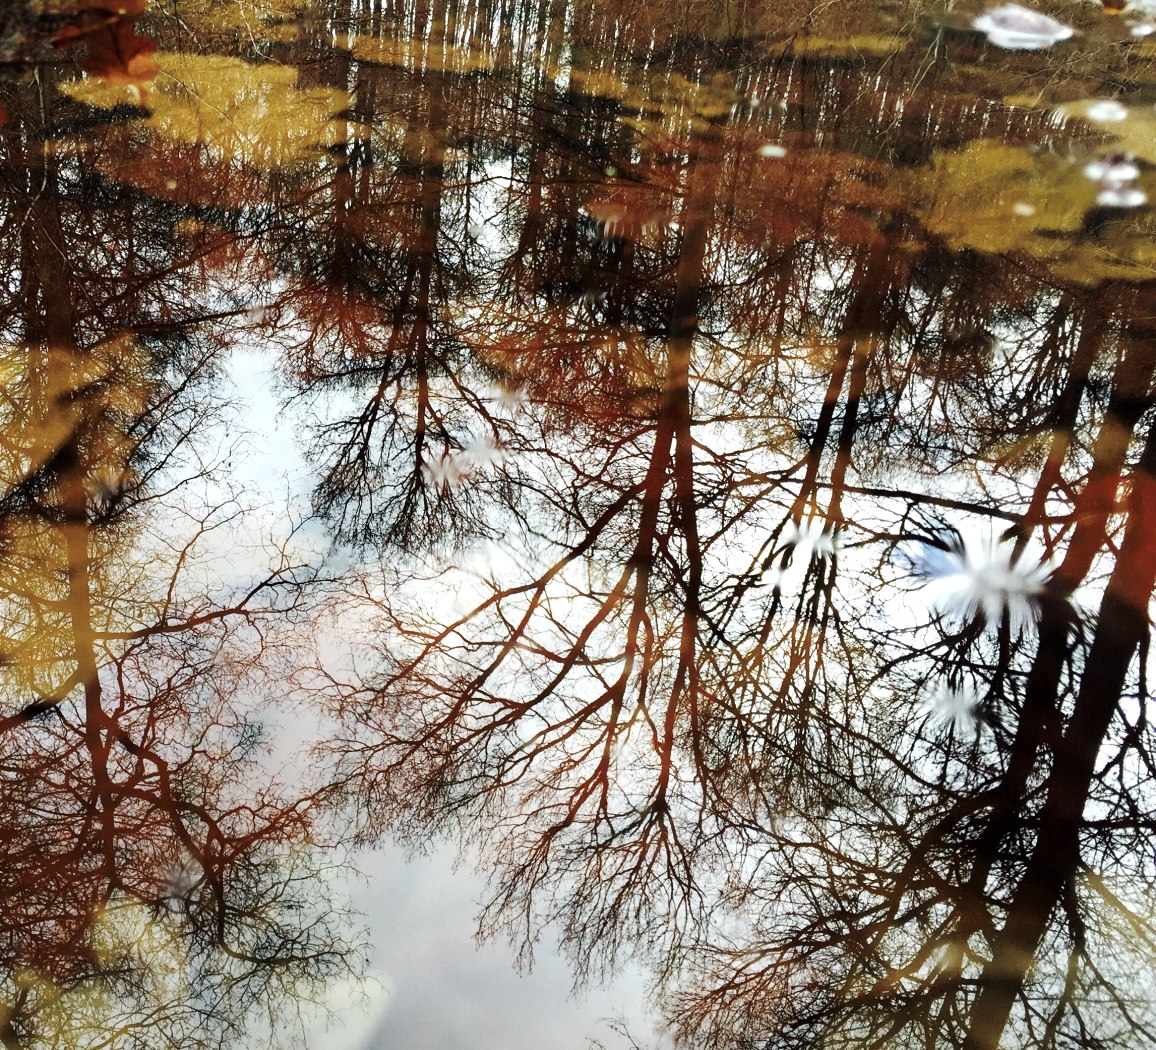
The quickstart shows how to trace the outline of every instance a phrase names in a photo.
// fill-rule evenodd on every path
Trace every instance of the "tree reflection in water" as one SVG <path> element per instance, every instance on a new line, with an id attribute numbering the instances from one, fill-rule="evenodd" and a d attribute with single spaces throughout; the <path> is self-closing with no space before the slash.
<path id="1" fill-rule="evenodd" d="M 481 931 L 510 937 L 528 959 L 544 929 L 558 934 L 581 979 L 601 977 L 630 955 L 653 967 L 657 1002 L 686 1044 L 707 1047 L 1145 1046 L 1153 1040 L 1152 991 L 1134 977 L 1152 957 L 1147 612 L 1155 575 L 1151 218 L 1145 209 L 1105 205 L 1085 163 L 1114 148 L 1091 111 L 1110 84 L 1150 103 L 1151 58 L 1098 12 L 1064 12 L 1091 47 L 996 55 L 967 18 L 869 7 L 768 12 L 692 5 L 679 20 L 649 4 L 394 5 L 319 2 L 247 21 L 225 0 L 198 0 L 179 16 L 158 4 L 155 104 L 147 124 L 109 85 L 66 85 L 66 114 L 50 126 L 25 95 L 9 91 L 8 248 L 23 288 L 6 318 L 15 359 L 7 389 L 9 671 L 33 702 L 12 707 L 5 738 L 35 738 L 43 814 L 28 804 L 29 744 L 11 753 L 10 1042 L 39 1024 L 29 971 L 61 988 L 145 980 L 146 960 L 121 967 L 104 914 L 146 902 L 196 966 L 194 1007 L 236 1026 L 226 993 L 333 972 L 342 950 L 324 916 L 298 925 L 276 859 L 314 834 L 316 810 L 362 841 L 443 833 L 481 850 L 493 879 Z M 315 507 L 355 565 L 333 608 L 372 627 L 352 671 L 321 666 L 302 629 L 329 591 L 288 552 L 237 597 L 131 568 L 155 542 L 179 450 L 203 432 L 218 352 L 257 337 L 274 353 L 316 474 Z M 238 658 L 300 684 L 338 727 L 317 745 L 331 783 L 304 798 L 250 782 L 232 680 Z M 194 87 L 207 68 L 232 77 L 239 106 L 224 122 Z M 1120 131 L 1133 181 L 1155 160 L 1140 128 Z M 85 271 L 61 248 L 71 209 L 83 210 Z M 101 234 L 127 208 L 137 244 L 117 254 Z M 79 888 L 36 903 L 49 878 Z"/>
<path id="2" fill-rule="evenodd" d="M 279 698 L 299 664 L 316 571 L 295 552 L 292 537 L 262 545 L 242 523 L 248 500 L 220 485 L 229 447 L 221 442 L 218 372 L 240 311 L 201 302 L 199 279 L 213 237 L 174 241 L 168 207 L 57 159 L 44 137 L 59 116 L 31 83 L 8 92 L 2 239 L 11 284 L 3 308 L 3 408 L 0 599 L 5 711 L 0 723 L 0 818 L 6 859 L 0 886 L 0 1039 L 4 1046 L 217 1046 L 235 1042 L 254 1022 L 282 1027 L 285 1003 L 317 997 L 328 978 L 356 967 L 356 949 L 318 881 L 331 861 L 314 848 L 313 797 L 288 791 L 266 767 L 259 697 Z M 219 535 L 253 545 L 221 574 Z M 87 159 L 98 161 L 104 144 L 94 140 Z"/>

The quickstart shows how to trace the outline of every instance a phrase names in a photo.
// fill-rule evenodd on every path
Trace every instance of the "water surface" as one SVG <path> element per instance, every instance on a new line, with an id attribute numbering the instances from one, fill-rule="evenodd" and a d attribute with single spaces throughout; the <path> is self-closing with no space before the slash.
<path id="1" fill-rule="evenodd" d="M 648 1021 L 634 975 L 626 1031 L 589 1030 L 578 1012 L 556 1045 L 730 1047 L 1146 1047 L 1155 1041 L 1149 610 L 1156 574 L 1156 175 L 1156 13 L 1145 0 L 1115 12 L 1075 2 L 1028 10 L 898 2 L 776 5 L 599 0 L 391 4 L 342 0 L 20 0 L 0 15 L 0 243 L 7 279 L 0 305 L 0 660 L 5 692 L 0 735 L 0 1043 L 7 1047 L 323 1046 L 318 1010 L 383 997 L 373 981 L 408 908 L 375 849 L 460 850 L 483 874 L 478 927 L 492 956 L 599 986 L 626 966 L 650 980 Z M 347 1026 L 346 1045 L 416 1045 L 417 1036 L 371 1023 Z M 349 869 L 367 869 L 372 938 L 347 903 Z M 508 1009 L 509 1047 L 530 1030 L 530 994 Z M 454 989 L 430 986 L 427 1009 L 450 1016 Z"/>

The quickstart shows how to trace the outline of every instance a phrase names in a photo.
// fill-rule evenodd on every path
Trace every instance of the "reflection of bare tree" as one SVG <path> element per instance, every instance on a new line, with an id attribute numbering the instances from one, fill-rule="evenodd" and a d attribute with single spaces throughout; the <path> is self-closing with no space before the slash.
<path id="1" fill-rule="evenodd" d="M 946 675 L 945 693 L 973 690 L 948 713 L 948 737 L 935 745 L 936 723 L 926 720 L 912 748 L 910 729 L 877 712 L 865 723 L 853 692 L 829 710 L 825 749 L 807 754 L 807 771 L 824 804 L 790 809 L 768 830 L 748 874 L 735 880 L 729 900 L 750 925 L 745 936 L 727 946 L 708 942 L 692 956 L 690 987 L 673 1001 L 679 1019 L 708 1045 L 734 1045 L 735 1032 L 748 1033 L 753 1045 L 949 1045 L 995 1047 L 1005 1029 L 1024 1045 L 1063 1045 L 1118 1033 L 1126 1042 L 1151 1038 L 1148 1007 L 1126 989 L 1124 959 L 1145 955 L 1151 934 L 1127 858 L 1148 824 L 1141 801 L 1148 776 L 1143 724 L 1131 714 L 1129 668 L 1148 631 L 1142 615 L 1153 586 L 1148 525 L 1150 438 L 1132 476 L 1129 521 L 1099 613 L 1086 635 L 1067 600 L 1085 577 L 1107 536 L 1132 428 L 1151 404 L 1151 357 L 1126 334 L 1089 469 L 1063 522 L 1076 521 L 1064 559 L 1040 597 L 1040 620 L 1031 638 L 1020 634 L 1008 605 L 942 637 L 946 649 L 907 649 L 902 628 L 884 627 L 879 643 L 908 697 Z M 1039 523 L 1038 499 L 1029 491 L 1021 527 Z M 996 694 L 1008 734 L 992 735 Z M 1079 349 L 1103 335 L 1093 315 Z M 1039 482 L 1062 483 L 1050 459 Z M 1087 375 L 1086 353 L 1077 352 L 1070 367 Z"/>
<path id="2" fill-rule="evenodd" d="M 326 8 L 347 37 L 336 50 L 320 18 L 284 53 L 353 97 L 343 138 L 292 177 L 261 176 L 277 206 L 254 220 L 243 180 L 196 188 L 224 227 L 260 226 L 276 290 L 267 325 L 298 403 L 323 406 L 310 433 L 319 508 L 348 542 L 407 555 L 494 543 L 416 581 L 388 564 L 383 587 L 356 579 L 380 615 L 382 673 L 340 685 L 345 733 L 329 745 L 368 831 L 458 829 L 486 846 L 497 877 L 485 924 L 527 944 L 552 920 L 586 973 L 633 945 L 680 982 L 668 1003 L 687 1038 L 709 1046 L 994 1046 L 1001 1036 L 1044 1046 L 1144 1041 L 1149 1021 L 1120 978 L 1150 932 L 1145 913 L 1150 756 L 1134 659 L 1146 656 L 1152 442 L 1132 467 L 1130 447 L 1152 406 L 1150 336 L 1112 318 L 1148 309 L 1136 290 L 1055 288 L 1038 260 L 954 256 L 905 214 L 889 159 L 912 163 L 994 127 L 1045 141 L 1044 116 L 955 98 L 950 75 L 916 45 L 883 59 L 831 54 L 816 10 L 774 61 L 761 42 L 720 76 L 664 12 L 643 3 L 629 28 L 611 5 L 375 5 Z M 32 816 L 8 804 L 23 876 L 4 906 L 36 893 L 40 967 L 57 985 L 114 989 L 140 1004 L 148 967 L 121 949 L 115 912 L 179 928 L 201 1000 L 257 995 L 274 976 L 332 964 L 321 929 L 283 923 L 266 905 L 278 851 L 307 837 L 307 801 L 233 795 L 252 734 L 230 695 L 237 651 L 252 644 L 273 664 L 271 621 L 304 616 L 304 575 L 287 560 L 243 592 L 200 601 L 145 597 L 128 577 L 151 454 L 181 391 L 154 398 L 162 352 L 118 333 L 145 331 L 148 309 L 130 323 L 113 297 L 82 305 L 76 297 L 43 331 L 24 331 L 29 441 L 13 443 L 5 521 L 12 562 L 40 591 L 6 580 L 13 627 L 5 654 L 31 699 L 7 715 L 6 740 L 34 738 L 45 769 Z M 68 302 L 68 275 L 39 249 L 18 268 L 28 299 Z M 898 547 L 923 579 L 956 579 L 955 607 L 907 608 Z M 1036 539 L 1059 565 L 1050 576 L 1032 560 Z M 42 887 L 78 874 L 68 895 L 43 896 Z M 924 107 L 919 86 L 939 77 L 946 88 Z M 7 1039 L 34 1022 L 21 1001 Z M 13 973 L 33 957 L 13 935 Z M 975 519 L 996 527 L 969 548 Z M 162 588 L 180 594 L 185 565 Z"/>
<path id="3" fill-rule="evenodd" d="M 543 885 L 566 885 L 566 934 L 577 958 L 634 939 L 666 935 L 657 917 L 686 923 L 702 904 L 692 871 L 694 855 L 708 843 L 706 828 L 695 826 L 705 772 L 700 749 L 679 739 L 705 698 L 698 657 L 702 562 L 691 402 L 691 359 L 710 215 L 709 166 L 690 166 L 683 229 L 660 368 L 664 376 L 653 418 L 620 422 L 611 442 L 584 453 L 559 449 L 533 470 L 595 480 L 592 498 L 567 508 L 561 529 L 550 519 L 564 508 L 546 491 L 540 512 L 526 517 L 531 530 L 549 529 L 529 544 L 534 563 L 525 579 L 513 585 L 487 573 L 473 611 L 445 628 L 398 619 L 394 625 L 412 644 L 368 703 L 351 693 L 346 711 L 367 734 L 349 768 L 378 820 L 398 817 L 410 806 L 440 822 L 454 822 L 464 813 L 491 812 L 506 832 L 498 851 L 502 875 L 492 920 L 517 928 L 538 905 Z"/>
<path id="4" fill-rule="evenodd" d="M 1095 965 L 1088 956 L 1086 922 L 1077 899 L 1076 877 L 1086 863 L 1090 872 L 1098 872 L 1101 865 L 1081 854 L 1082 825 L 1102 747 L 1123 700 L 1130 665 L 1145 646 L 1149 628 L 1147 610 L 1156 580 L 1156 537 L 1152 481 L 1156 473 L 1156 431 L 1152 429 L 1133 473 L 1126 531 L 1099 612 L 1070 717 L 1054 745 L 1053 765 L 1045 782 L 1035 842 L 1009 902 L 1005 923 L 994 940 L 978 986 L 966 1047 L 972 1050 L 997 1046 L 1015 1002 L 1024 990 L 1030 965 L 1057 910 L 1062 904 L 1072 941 L 1066 986 L 1070 997 L 1087 967 Z M 1125 388 L 1138 420 L 1142 408 L 1151 406 L 1151 359 L 1139 391 L 1132 376 Z M 1103 863 L 1114 851 L 1109 838 L 1107 856 L 1094 847 L 1089 852 Z M 1104 902 L 1127 914 L 1127 905 L 1106 895 Z M 1109 992 L 1110 998 L 1126 1009 L 1126 996 Z M 1134 1022 L 1136 1032 L 1150 1032 L 1146 1024 Z M 1057 1013 L 1048 1026 L 1057 1029 L 1062 1015 Z M 1113 434 L 1112 445 L 1127 445 Z M 1105 425 L 1120 425 L 1111 416 Z"/>
<path id="5" fill-rule="evenodd" d="M 327 205 L 313 216 L 316 237 L 303 243 L 297 230 L 274 258 L 296 278 L 274 306 L 288 343 L 286 368 L 298 402 L 318 406 L 311 453 L 320 468 L 315 503 L 341 537 L 354 543 L 419 548 L 466 533 L 487 531 L 482 492 L 494 484 L 487 458 L 499 456 L 505 430 L 455 333 L 449 305 L 470 294 L 470 279 L 463 264 L 476 233 L 467 231 L 469 198 L 447 197 L 446 183 L 462 165 L 451 158 L 458 138 L 466 142 L 476 133 L 454 69 L 404 78 L 383 64 L 364 62 L 358 66 L 358 96 L 370 100 L 390 94 L 390 112 L 375 114 L 380 127 L 367 128 L 347 147 L 324 187 L 308 184 L 310 208 Z M 437 44 L 414 39 L 412 60 L 437 53 Z"/>
<path id="6" fill-rule="evenodd" d="M 377 603 L 387 632 L 380 679 L 346 685 L 341 710 L 352 733 L 331 748 L 370 829 L 456 829 L 487 847 L 496 889 L 482 922 L 527 944 L 550 920 L 587 973 L 629 945 L 653 954 L 663 977 L 679 976 L 668 1005 L 686 1038 L 710 1046 L 995 1045 L 978 1020 L 1049 1046 L 1111 1022 L 1105 1000 L 1128 1006 L 1105 932 L 1115 922 L 1145 923 L 1118 889 L 1082 876 L 1082 866 L 1132 874 L 1117 858 L 1143 828 L 1144 730 L 1136 719 L 1109 771 L 1092 768 L 1111 735 L 1085 711 L 1097 694 L 1100 719 L 1126 715 L 1136 641 L 1108 658 L 1107 637 L 1127 637 L 1109 596 L 1147 555 L 1129 526 L 1099 618 L 1076 612 L 1076 589 L 1095 586 L 1119 528 L 1116 490 L 1129 476 L 1130 437 L 1151 405 L 1146 345 L 1081 291 L 1056 288 L 1015 266 L 956 256 L 929 244 L 880 187 L 856 122 L 840 141 L 862 150 L 826 164 L 800 114 L 778 177 L 750 173 L 754 131 L 710 122 L 718 85 L 685 85 L 635 114 L 628 88 L 596 81 L 604 97 L 555 113 L 540 101 L 527 150 L 532 170 L 503 216 L 510 251 L 493 270 L 502 305 L 467 315 L 454 333 L 521 390 L 527 404 L 506 438 L 519 449 L 519 519 L 488 565 L 432 566 L 420 603 L 400 578 Z M 919 572 L 974 581 L 993 572 L 944 521 L 996 524 L 983 546 L 1023 599 L 964 597 L 953 610 L 897 608 L 898 548 L 913 548 Z M 930 120 L 904 145 L 918 157 L 961 131 Z M 1060 979 L 1046 972 L 1067 938 L 1078 948 Z M 1060 565 L 1049 579 L 1030 551 L 1037 537 Z M 571 152 L 577 127 L 601 135 L 585 154 Z M 809 178 L 828 194 L 829 210 L 802 199 Z M 971 473 L 977 461 L 990 467 L 990 491 Z M 1066 775 L 1089 762 L 1086 785 Z M 809 66 L 797 91 L 817 86 Z"/>
<path id="7" fill-rule="evenodd" d="M 196 330 L 202 309 L 181 318 L 183 262 L 167 254 L 166 223 L 131 200 L 86 184 L 68 186 L 44 143 L 22 133 L 35 108 L 15 112 L 5 171 L 9 204 L 16 216 L 3 241 L 21 281 L 19 304 L 5 316 L 0 518 L 6 557 L 0 575 L 6 709 L 0 721 L 0 815 L 7 856 L 0 889 L 1 1037 L 5 1046 L 219 1045 L 242 1032 L 261 1003 L 275 1022 L 278 998 L 312 990 L 347 964 L 330 908 L 313 888 L 311 797 L 296 797 L 260 768 L 261 731 L 252 714 L 257 699 L 291 682 L 292 624 L 302 618 L 311 571 L 284 547 L 255 579 L 232 587 L 205 576 L 215 533 L 239 525 L 229 500 L 198 513 L 194 491 L 212 468 L 197 452 L 199 432 L 212 422 L 204 401 L 216 365 L 213 341 Z M 89 279 L 68 222 L 96 244 L 123 204 L 131 207 L 139 256 L 129 252 L 130 291 L 109 294 L 100 273 Z M 143 262 L 161 258 L 154 275 Z"/>

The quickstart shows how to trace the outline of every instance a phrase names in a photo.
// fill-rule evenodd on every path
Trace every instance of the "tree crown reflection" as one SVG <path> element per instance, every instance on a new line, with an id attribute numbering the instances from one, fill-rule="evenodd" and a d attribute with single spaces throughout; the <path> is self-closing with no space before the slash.
<path id="1" fill-rule="evenodd" d="M 265 4 L 247 21 L 236 4 L 206 1 L 141 17 L 158 42 L 145 84 L 100 74 L 61 79 L 49 114 L 28 82 L 6 89 L 6 237 L 16 293 L 5 312 L 3 652 L 15 702 L 6 717 L 14 872 L 6 910 L 9 1041 L 46 1037 L 62 987 L 87 1019 L 114 993 L 134 1018 L 214 1017 L 220 1040 L 241 1031 L 246 1000 L 334 974 L 347 959 L 323 902 L 307 903 L 315 838 L 448 835 L 480 853 L 492 879 L 481 930 L 510 937 L 526 957 L 550 929 L 585 980 L 634 955 L 654 968 L 656 997 L 681 1039 L 700 1047 L 1143 1046 L 1153 1038 L 1152 994 L 1133 979 L 1151 957 L 1148 612 L 1156 571 L 1154 515 L 1150 55 L 1119 18 L 1064 11 L 1079 33 L 1013 49 L 981 16 L 867 4 L 799 10 L 604 4 Z M 243 581 L 202 576 L 197 551 L 249 516 L 207 483 L 226 474 L 203 448 L 227 348 L 263 345 L 315 477 L 312 506 L 335 540 L 333 577 L 285 537 Z M 327 784 L 299 792 L 263 777 L 251 712 L 280 687 L 313 707 Z M 182 963 L 155 964 L 127 947 L 164 930 Z M 333 621 L 357 651 L 336 659 L 308 628 Z"/>

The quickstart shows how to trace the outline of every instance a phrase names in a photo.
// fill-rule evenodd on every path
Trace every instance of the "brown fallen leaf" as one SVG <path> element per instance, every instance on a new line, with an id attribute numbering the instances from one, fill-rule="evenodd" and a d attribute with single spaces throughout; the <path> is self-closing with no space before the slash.
<path id="1" fill-rule="evenodd" d="M 144 10 L 148 0 L 123 0 L 114 11 L 94 8 L 81 13 L 57 33 L 54 42 L 57 47 L 65 48 L 80 44 L 86 45 L 87 55 L 80 65 L 85 71 L 109 83 L 134 86 L 140 93 L 142 103 L 147 96 L 148 88 L 160 69 L 155 58 L 156 43 L 152 38 L 135 33 L 135 21 Z"/>

